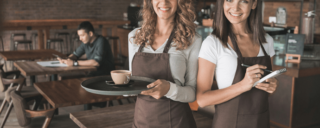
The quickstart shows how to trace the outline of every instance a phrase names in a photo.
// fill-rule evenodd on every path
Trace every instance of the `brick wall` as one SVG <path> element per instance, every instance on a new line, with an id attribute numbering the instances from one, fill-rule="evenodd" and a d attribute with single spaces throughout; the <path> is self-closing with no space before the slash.
<path id="1" fill-rule="evenodd" d="M 4 20 L 11 20 L 34 19 L 113 19 L 118 20 L 123 18 L 123 12 L 126 12 L 127 8 L 131 2 L 142 4 L 142 0 L 2 0 L 2 10 L 4 14 L 3 17 Z"/>

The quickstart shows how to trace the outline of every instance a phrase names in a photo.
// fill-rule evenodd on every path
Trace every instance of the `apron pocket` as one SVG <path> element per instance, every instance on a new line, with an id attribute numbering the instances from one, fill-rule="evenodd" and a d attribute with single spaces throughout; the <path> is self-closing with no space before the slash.
<path id="1" fill-rule="evenodd" d="M 237 127 L 235 128 L 270 128 L 269 121 L 270 120 L 269 117 L 269 111 L 266 111 L 260 114 L 250 115 L 247 115 L 249 114 L 243 115 L 239 114 L 238 116 L 237 123 Z"/>
<path id="2" fill-rule="evenodd" d="M 170 107 L 169 100 L 157 100 L 152 98 L 148 96 L 139 95 L 136 103 L 134 117 L 134 125 L 139 128 L 169 128 L 170 126 Z"/>

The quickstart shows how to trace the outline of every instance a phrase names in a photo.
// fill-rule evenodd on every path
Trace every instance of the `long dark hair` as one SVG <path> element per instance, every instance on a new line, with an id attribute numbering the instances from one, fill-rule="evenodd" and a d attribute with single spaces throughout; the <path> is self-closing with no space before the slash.
<path id="1" fill-rule="evenodd" d="M 225 47 L 227 47 L 228 37 L 229 36 L 235 40 L 235 36 L 231 29 L 231 24 L 224 14 L 224 10 L 223 5 L 225 0 L 217 0 L 216 13 L 213 25 L 214 30 L 213 30 L 212 34 L 216 36 L 222 43 Z M 248 32 L 253 34 L 253 42 L 258 43 L 266 43 L 265 34 L 266 34 L 263 28 L 262 19 L 262 0 L 256 0 L 257 2 L 257 6 L 256 8 L 251 10 L 250 14 L 247 20 Z"/>

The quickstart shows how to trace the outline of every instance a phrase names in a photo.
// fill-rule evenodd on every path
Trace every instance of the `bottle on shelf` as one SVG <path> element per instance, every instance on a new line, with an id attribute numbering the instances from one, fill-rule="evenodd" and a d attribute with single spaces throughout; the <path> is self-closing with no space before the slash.
<path id="1" fill-rule="evenodd" d="M 305 44 L 313 44 L 314 40 L 314 24 L 315 16 L 314 18 L 315 14 L 316 16 L 315 11 L 310 11 L 306 13 L 305 14 L 305 18 L 304 16 L 301 28 L 301 34 L 305 34 L 306 36 L 305 40 Z"/>

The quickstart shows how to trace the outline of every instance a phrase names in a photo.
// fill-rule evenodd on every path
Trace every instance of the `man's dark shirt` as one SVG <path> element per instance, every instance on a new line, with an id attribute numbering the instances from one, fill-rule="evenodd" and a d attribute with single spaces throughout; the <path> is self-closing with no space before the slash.
<path id="1" fill-rule="evenodd" d="M 99 63 L 99 66 L 97 66 L 97 71 L 93 71 L 87 76 L 89 76 L 110 75 L 110 71 L 113 70 L 114 70 L 114 66 L 113 57 L 110 45 L 108 41 L 103 37 L 99 35 L 98 34 L 96 39 L 95 39 L 93 43 L 89 43 L 85 44 L 83 43 L 72 53 L 79 58 L 80 57 L 84 54 L 86 54 L 88 60 L 93 59 Z"/>

